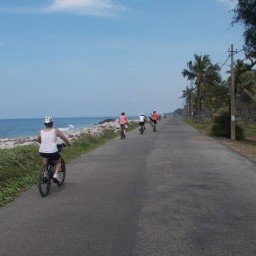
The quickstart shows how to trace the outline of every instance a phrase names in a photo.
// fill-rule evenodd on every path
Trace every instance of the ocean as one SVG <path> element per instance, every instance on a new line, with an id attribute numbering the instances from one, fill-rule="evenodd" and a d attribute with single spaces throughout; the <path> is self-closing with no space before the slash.
<path id="1" fill-rule="evenodd" d="M 39 118 L 34 118 L 32 119 L 0 119 L 0 138 L 9 138 L 24 137 L 37 135 L 44 126 L 43 119 Z M 84 118 L 54 118 L 54 127 L 58 128 L 62 131 L 73 130 L 82 129 L 80 128 L 89 127 L 95 125 L 104 120 L 109 118 L 114 119 L 118 117 L 86 117 Z"/>

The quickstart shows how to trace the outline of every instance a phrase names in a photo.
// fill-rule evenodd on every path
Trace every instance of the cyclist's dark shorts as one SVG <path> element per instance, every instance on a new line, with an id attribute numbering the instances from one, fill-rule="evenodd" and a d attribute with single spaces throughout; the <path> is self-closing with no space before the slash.
<path id="1" fill-rule="evenodd" d="M 141 126 L 144 126 L 145 122 L 139 122 L 140 127 Z"/>
<path id="2" fill-rule="evenodd" d="M 48 158 L 55 161 L 59 160 L 61 156 L 59 153 L 60 152 L 56 152 L 54 153 L 39 153 L 41 157 L 42 156 L 44 158 Z"/>
<path id="3" fill-rule="evenodd" d="M 120 126 L 123 131 L 125 129 L 125 125 L 123 124 L 120 125 Z"/>
<path id="4" fill-rule="evenodd" d="M 152 120 L 153 123 L 157 124 L 157 120 Z"/>

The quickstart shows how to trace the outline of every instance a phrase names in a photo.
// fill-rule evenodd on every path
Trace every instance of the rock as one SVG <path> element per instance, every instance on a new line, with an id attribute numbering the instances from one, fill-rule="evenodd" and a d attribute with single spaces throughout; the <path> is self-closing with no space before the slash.
<path id="1" fill-rule="evenodd" d="M 37 145 L 37 143 L 35 142 L 25 142 L 25 143 L 17 145 L 18 146 L 24 146 Z"/>
<path id="2" fill-rule="evenodd" d="M 104 132 L 106 130 L 112 130 L 116 133 L 118 134 L 120 129 L 120 126 L 118 120 L 112 119 L 106 119 L 99 123 L 101 124 L 92 127 L 88 127 L 78 130 L 71 130 L 63 132 L 66 137 L 71 141 L 77 140 L 78 139 L 82 136 L 87 134 L 93 136 L 101 136 Z M 28 137 L 10 138 L 6 138 L 0 139 L 0 149 L 8 148 L 12 148 L 18 146 L 38 145 L 37 140 L 37 136 L 30 136 Z"/>
<path id="3" fill-rule="evenodd" d="M 14 144 L 22 144 L 26 142 L 26 139 L 24 138 L 18 138 L 20 139 L 16 140 Z"/>
<path id="4" fill-rule="evenodd" d="M 37 136 L 31 136 L 26 139 L 29 141 L 37 141 Z"/>
<path id="5" fill-rule="evenodd" d="M 111 122 L 115 122 L 115 119 L 106 119 L 98 123 L 99 125 L 102 124 Z"/>

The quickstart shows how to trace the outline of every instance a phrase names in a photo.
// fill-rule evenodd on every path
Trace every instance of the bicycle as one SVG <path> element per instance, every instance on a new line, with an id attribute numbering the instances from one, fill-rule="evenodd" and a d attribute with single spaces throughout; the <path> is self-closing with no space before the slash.
<path id="1" fill-rule="evenodd" d="M 140 126 L 139 130 L 141 135 L 144 133 L 145 129 L 144 124 L 140 124 Z"/>
<path id="2" fill-rule="evenodd" d="M 38 184 L 38 188 L 41 195 L 43 197 L 47 196 L 50 192 L 51 186 L 53 179 L 54 171 L 55 161 L 49 158 L 47 160 L 47 164 L 43 166 L 39 173 Z M 63 158 L 61 156 L 61 170 L 59 171 L 59 175 L 60 181 L 58 182 L 56 182 L 58 186 L 62 186 L 64 184 L 66 173 L 65 162 Z M 64 143 L 62 144 L 57 144 L 58 152 L 61 152 L 62 148 L 66 146 Z"/>
<path id="3" fill-rule="evenodd" d="M 156 123 L 157 122 L 153 121 L 153 132 L 156 132 Z"/>
<path id="4" fill-rule="evenodd" d="M 124 125 L 120 125 L 120 136 L 121 140 L 124 139 L 125 139 L 125 135 L 124 131 L 125 127 Z"/>

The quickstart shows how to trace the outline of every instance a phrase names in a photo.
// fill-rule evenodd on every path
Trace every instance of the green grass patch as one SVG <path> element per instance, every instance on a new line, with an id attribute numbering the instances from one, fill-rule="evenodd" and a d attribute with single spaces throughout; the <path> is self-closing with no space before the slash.
<path id="1" fill-rule="evenodd" d="M 241 140 L 237 140 L 233 141 L 226 138 L 218 138 L 217 140 L 223 143 L 237 152 L 250 157 L 251 156 L 255 158 L 256 156 L 256 124 L 239 121 L 238 124 L 242 126 L 244 129 L 244 135 L 245 139 Z M 201 123 L 196 121 L 190 121 L 192 120 L 186 118 L 182 118 L 183 121 L 188 124 L 200 131 L 206 133 L 207 135 L 211 135 L 211 127 L 213 123 L 211 120 L 205 120 Z"/>
<path id="2" fill-rule="evenodd" d="M 194 119 L 190 119 L 183 117 L 182 120 L 186 123 L 190 125 L 196 129 L 209 135 L 211 134 L 211 128 L 213 124 L 212 120 L 210 119 L 204 119 L 204 120 L 200 122 Z"/>
<path id="3" fill-rule="evenodd" d="M 40 169 L 42 160 L 38 153 L 38 146 L 23 146 L 10 149 L 4 149 L 0 150 L 0 207 L 7 203 L 11 201 L 18 195 L 22 192 L 26 190 L 36 183 L 38 178 L 38 173 Z M 61 154 L 67 163 L 76 158 L 104 144 L 110 140 L 118 136 L 113 130 L 105 130 L 104 134 L 99 137 L 94 137 L 88 134 L 83 136 L 77 140 L 73 142 L 71 147 L 64 148 Z M 135 122 L 130 122 L 128 130 L 131 130 L 139 126 L 136 122 Z"/>
<path id="4" fill-rule="evenodd" d="M 256 139 L 256 124 L 252 123 L 240 122 L 238 123 L 244 128 L 244 132 L 245 138 L 250 139 L 248 138 L 255 137 Z"/>

